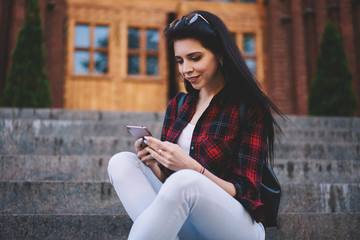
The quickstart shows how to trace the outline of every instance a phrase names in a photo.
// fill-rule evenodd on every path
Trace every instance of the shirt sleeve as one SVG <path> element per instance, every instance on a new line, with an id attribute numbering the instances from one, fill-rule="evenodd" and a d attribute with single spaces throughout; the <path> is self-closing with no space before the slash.
<path id="1" fill-rule="evenodd" d="M 262 176 L 262 171 L 265 160 L 265 155 L 267 134 L 264 128 L 265 112 L 260 106 L 249 109 L 246 117 L 248 121 L 242 129 L 242 138 L 240 142 L 236 160 L 234 161 L 232 182 L 236 189 L 236 193 L 235 198 L 246 208 L 250 210 L 250 214 L 257 220 L 262 216 L 261 209 L 262 204 L 260 200 L 260 188 Z"/>

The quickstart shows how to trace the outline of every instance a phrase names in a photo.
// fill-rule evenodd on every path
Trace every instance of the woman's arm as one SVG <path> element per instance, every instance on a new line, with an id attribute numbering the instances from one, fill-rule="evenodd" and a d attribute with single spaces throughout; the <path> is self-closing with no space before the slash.
<path id="1" fill-rule="evenodd" d="M 267 132 L 265 129 L 265 112 L 261 107 L 257 106 L 249 110 L 247 115 L 248 123 L 243 129 L 242 134 L 242 140 L 239 144 L 239 151 L 237 154 L 237 161 L 234 161 L 233 168 L 233 178 L 231 181 L 234 185 L 236 189 L 236 193 L 235 198 L 239 200 L 245 198 L 252 201 L 256 204 L 260 204 L 259 194 L 259 190 L 261 182 L 263 165 L 265 164 L 265 156 Z"/>

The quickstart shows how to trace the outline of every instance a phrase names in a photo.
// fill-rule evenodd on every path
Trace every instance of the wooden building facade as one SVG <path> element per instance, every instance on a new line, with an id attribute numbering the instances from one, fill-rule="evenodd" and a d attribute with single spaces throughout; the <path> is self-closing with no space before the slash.
<path id="1" fill-rule="evenodd" d="M 359 33 L 359 1 L 349 0 L 226 0 L 201 1 L 187 0 L 58 0 L 38 0 L 41 8 L 47 54 L 47 67 L 53 98 L 53 108 L 96 110 L 155 111 L 164 111 L 169 98 L 177 91 L 182 89 L 182 83 L 176 78 L 172 60 L 168 59 L 162 34 L 164 28 L 174 19 L 194 10 L 200 9 L 215 13 L 225 21 L 243 53 L 247 63 L 271 98 L 285 113 L 303 115 L 307 113 L 307 96 L 312 77 L 314 73 L 323 28 L 327 18 L 337 19 L 337 25 L 341 30 L 354 79 L 354 91 L 360 96 L 359 82 L 360 70 L 360 44 L 356 44 L 360 38 Z M 27 0 L 5 0 L 0 2 L 0 91 L 4 88 L 6 73 L 9 67 L 11 50 L 15 47 L 17 34 L 23 23 Z"/>

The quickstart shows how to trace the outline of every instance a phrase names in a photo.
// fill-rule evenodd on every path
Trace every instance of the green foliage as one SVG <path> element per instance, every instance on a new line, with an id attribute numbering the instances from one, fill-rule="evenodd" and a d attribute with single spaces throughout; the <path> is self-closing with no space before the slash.
<path id="1" fill-rule="evenodd" d="M 9 107 L 51 107 L 51 94 L 46 72 L 46 66 L 45 49 L 43 45 L 44 41 L 40 15 L 37 0 L 30 0 L 26 15 L 25 23 L 19 33 L 16 47 L 12 54 L 11 59 L 12 63 L 9 70 L 5 87 L 2 98 L 1 105 Z"/>
<path id="2" fill-rule="evenodd" d="M 342 43 L 341 36 L 339 32 L 331 22 L 327 22 L 321 44 L 321 53 L 317 62 L 317 70 L 313 80 L 309 95 L 309 115 L 326 116 L 353 116 L 356 105 L 356 99 L 352 87 L 352 75 L 350 71 Z"/>

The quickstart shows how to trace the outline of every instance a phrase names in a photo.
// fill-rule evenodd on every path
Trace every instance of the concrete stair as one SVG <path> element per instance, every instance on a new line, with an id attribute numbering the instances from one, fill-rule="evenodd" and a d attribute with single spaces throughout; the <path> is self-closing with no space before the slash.
<path id="1" fill-rule="evenodd" d="M 131 226 L 131 222 L 109 182 L 106 169 L 110 156 L 119 151 L 133 149 L 133 138 L 126 132 L 125 124 L 134 124 L 147 125 L 155 136 L 159 137 L 164 113 L 97 112 L 39 109 L 0 109 L 0 239 L 125 239 Z M 360 118 L 311 118 L 290 116 L 291 124 L 279 120 L 285 136 L 280 135 L 276 145 L 275 170 L 282 185 L 283 193 L 281 201 L 278 228 L 267 228 L 267 239 L 360 239 Z"/>

